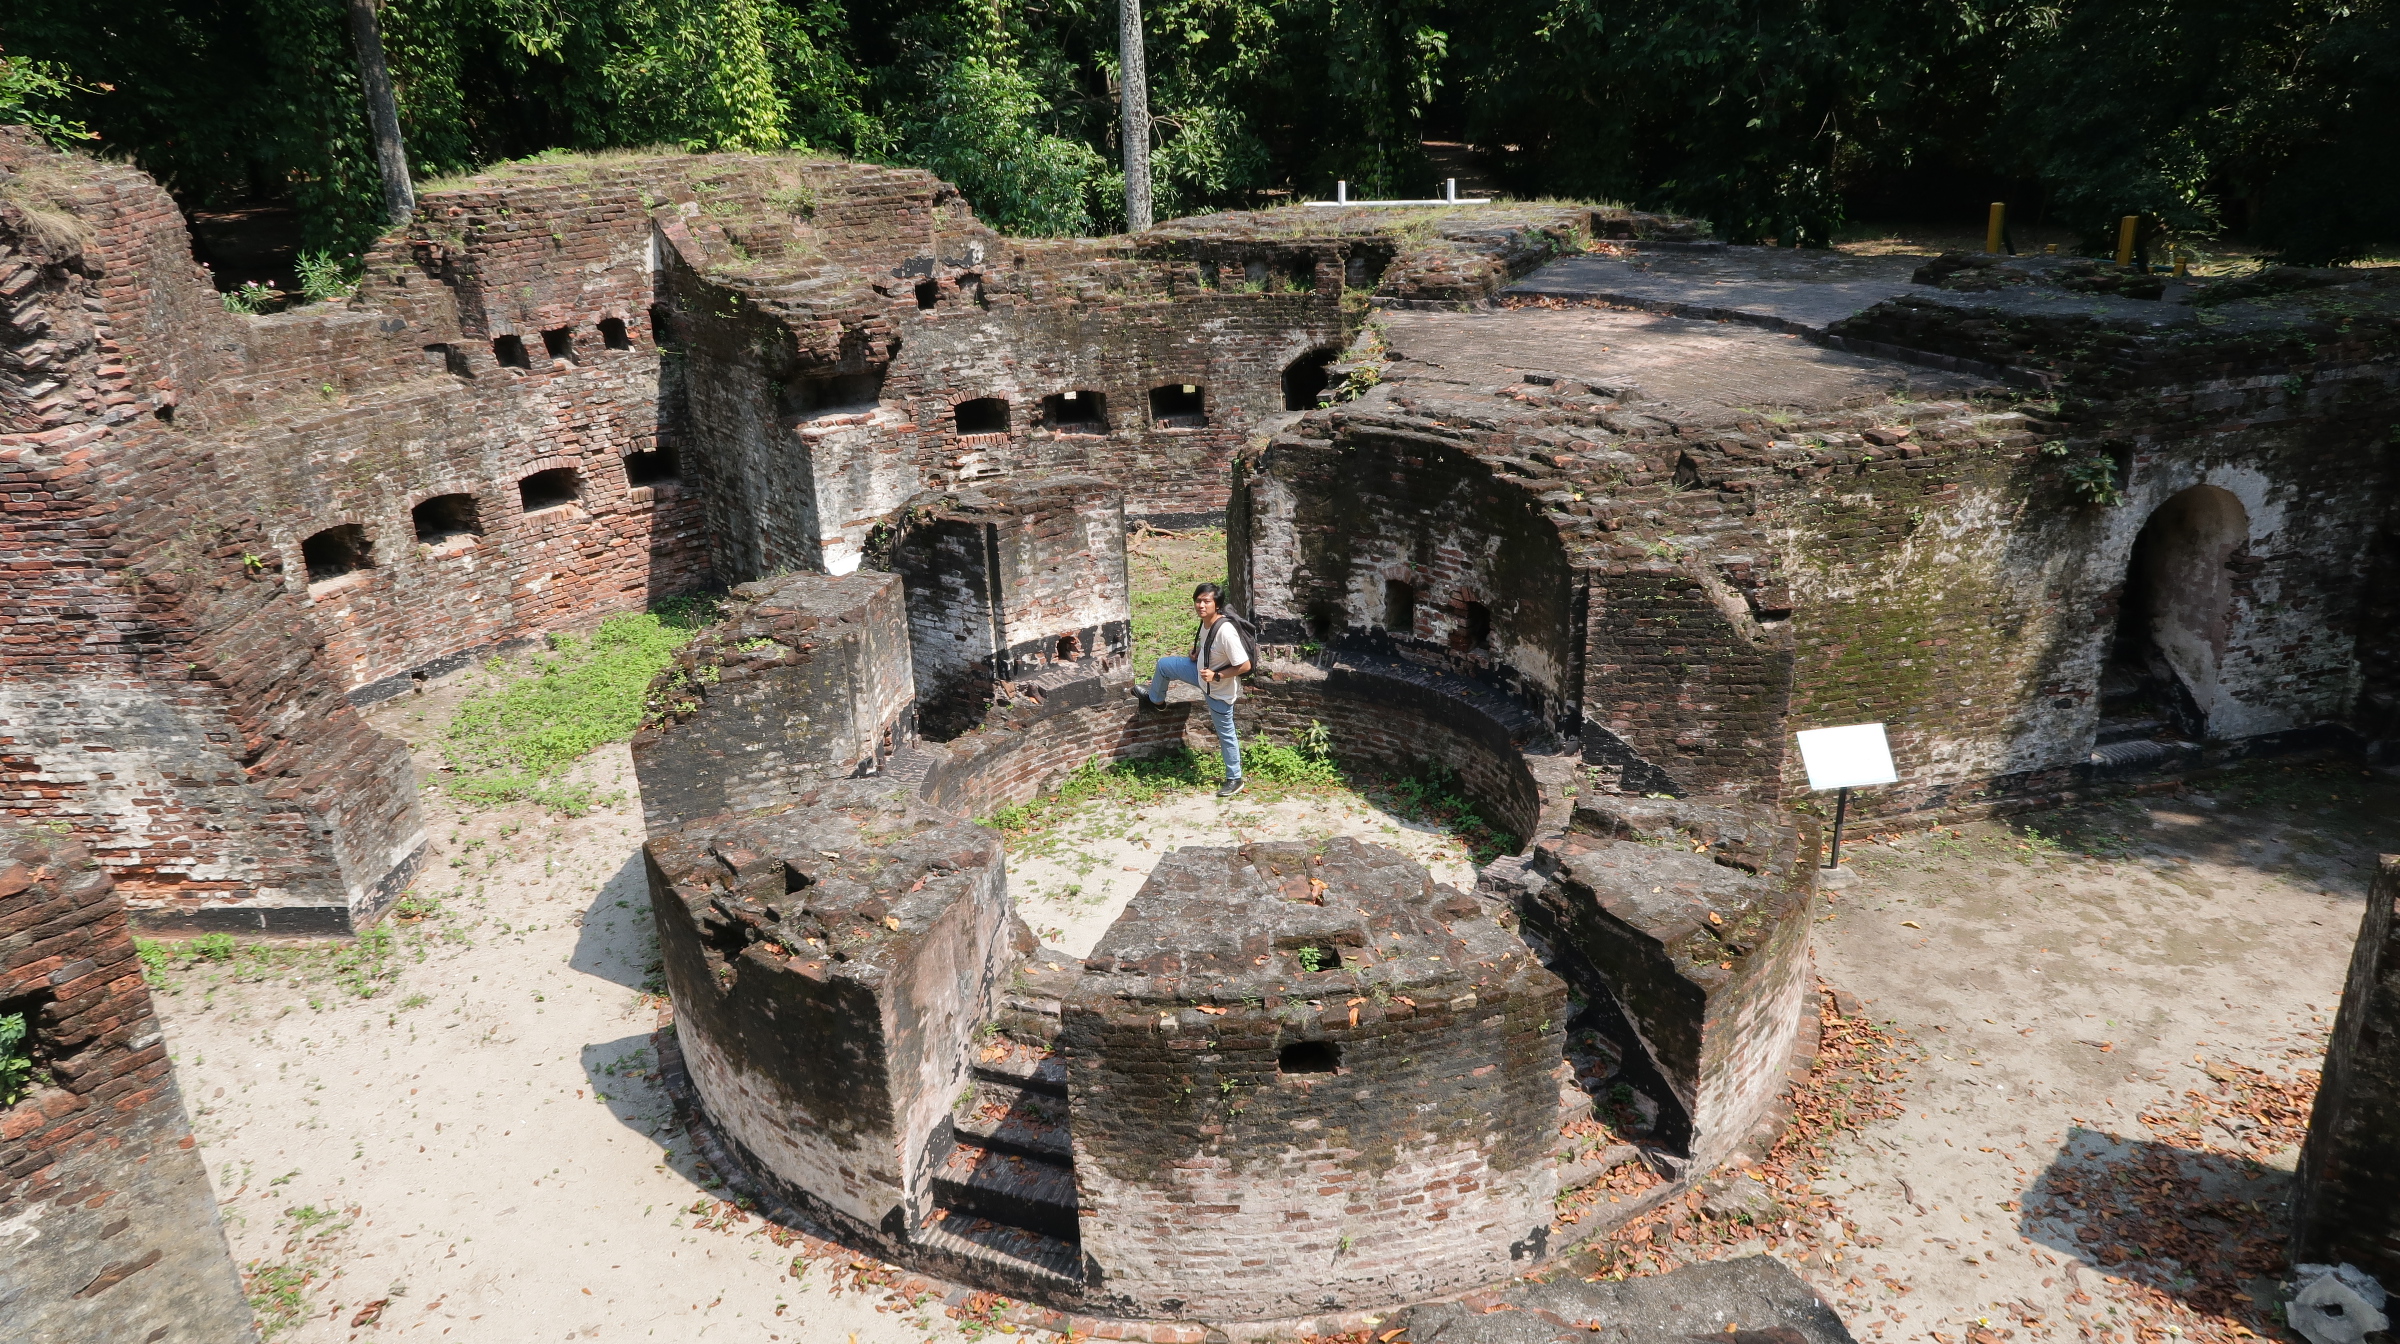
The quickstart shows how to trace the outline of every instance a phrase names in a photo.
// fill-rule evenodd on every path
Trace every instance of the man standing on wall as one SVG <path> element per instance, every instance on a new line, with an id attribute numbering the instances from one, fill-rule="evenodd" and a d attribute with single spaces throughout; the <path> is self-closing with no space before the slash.
<path id="1" fill-rule="evenodd" d="M 1148 708 L 1163 705 L 1166 685 L 1171 679 L 1200 687 L 1219 743 L 1227 776 L 1217 795 L 1223 799 L 1240 793 L 1244 786 L 1240 748 L 1234 722 L 1234 705 L 1239 695 L 1239 678 L 1252 670 L 1251 654 L 1238 618 L 1222 610 L 1223 592 L 1219 585 L 1205 582 L 1193 591 L 1193 606 L 1199 622 L 1192 656 L 1159 658 L 1149 689 L 1134 688 L 1133 694 Z"/>

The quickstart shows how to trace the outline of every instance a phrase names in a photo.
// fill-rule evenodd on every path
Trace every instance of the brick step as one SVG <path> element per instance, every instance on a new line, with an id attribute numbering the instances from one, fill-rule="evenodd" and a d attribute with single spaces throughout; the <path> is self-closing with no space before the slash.
<path id="1" fill-rule="evenodd" d="M 2134 717 L 2104 717 L 2099 724 L 2096 744 L 2103 745 L 2150 739 L 2168 726 L 2164 720 L 2150 716 Z"/>
<path id="2" fill-rule="evenodd" d="M 1058 1293 L 1082 1287 L 1082 1257 L 1078 1244 L 965 1213 L 952 1212 L 920 1229 L 913 1243 L 932 1258 L 961 1267 L 949 1276 L 966 1282 L 1022 1282 L 1030 1290 Z"/>
<path id="3" fill-rule="evenodd" d="M 949 1220 L 972 1217 L 1017 1227 L 1061 1239 L 1077 1239 L 1080 1202 L 1071 1164 L 960 1142 L 932 1170 L 932 1189 L 936 1205 L 949 1211 Z"/>
<path id="4" fill-rule="evenodd" d="M 1066 1076 L 1063 1063 L 1045 1050 L 1030 1046 L 1003 1034 L 975 1042 L 969 1046 L 969 1063 L 972 1074 L 980 1083 L 986 1081 L 1013 1085 L 1031 1091 L 1049 1093 L 1062 1098 L 1066 1095 Z"/>
<path id="5" fill-rule="evenodd" d="M 1034 1091 L 1006 1082 L 978 1079 L 965 1105 L 953 1112 L 953 1125 L 959 1140 L 995 1150 L 1072 1163 L 1067 1101 L 1062 1096 L 1044 1091 Z"/>

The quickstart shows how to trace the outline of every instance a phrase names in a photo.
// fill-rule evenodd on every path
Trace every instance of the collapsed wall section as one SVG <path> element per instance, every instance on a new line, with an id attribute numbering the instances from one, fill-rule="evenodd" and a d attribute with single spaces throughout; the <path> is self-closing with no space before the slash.
<path id="1" fill-rule="evenodd" d="M 920 713 L 929 726 L 938 721 L 955 729 L 979 719 L 997 684 L 1069 667 L 1101 674 L 1121 667 L 1131 650 L 1123 493 L 1097 478 L 1073 475 L 1012 477 L 910 501 L 890 527 L 889 553 L 873 559 L 903 578 Z"/>
<path id="2" fill-rule="evenodd" d="M 932 1210 L 930 1158 L 965 1079 L 969 1043 L 997 1009 L 997 996 L 1014 958 L 999 841 L 990 831 L 920 808 L 877 781 L 842 781 L 810 789 L 782 805 L 740 817 L 716 815 L 652 838 L 644 851 L 682 1057 L 711 1120 L 783 1197 L 880 1246 L 904 1246 L 919 1234 Z"/>
<path id="3" fill-rule="evenodd" d="M 808 784 L 875 772 L 915 739 L 914 689 L 903 588 L 897 576 L 870 572 L 845 576 L 799 575 L 735 588 L 725 618 L 685 646 L 648 689 L 644 722 L 630 745 L 648 830 L 656 835 L 697 818 L 782 805 Z"/>
<path id="4" fill-rule="evenodd" d="M 1114 1314 L 1242 1320 L 1375 1308 L 1483 1284 L 1539 1260 L 1547 1247 L 1566 991 L 1474 897 L 1435 885 L 1418 865 L 1389 849 L 1345 839 L 1176 850 L 1164 858 L 1095 950 L 1065 1001 L 1058 1050 L 1066 1066 L 1089 1277 L 1085 1295 Z"/>
<path id="5" fill-rule="evenodd" d="M 1753 1134 L 1781 1092 L 1807 998 L 1807 940 L 1813 914 L 1815 837 L 1801 834 L 1770 805 L 1600 797 L 1577 807 L 1571 829 L 1537 842 L 1518 897 L 1526 929 L 1549 945 L 1556 968 L 1588 998 L 1611 1000 L 1636 1039 L 1619 1044 L 1649 1057 L 1688 1119 L 1690 1169 L 1703 1172 L 1724 1163 Z"/>
<path id="6" fill-rule="evenodd" d="M 11 1228 L 6 1270 L 0 1274 L 0 1315 L 12 1337 L 29 1340 L 135 1340 L 203 1344 L 256 1339 L 252 1315 L 230 1256 L 210 1182 L 193 1142 L 122 903 L 104 869 L 79 844 L 40 828 L 0 822 L 0 1017 L 21 1018 L 27 1033 L 21 1045 L 35 1071 L 25 1096 L 0 1110 L 0 1224 Z"/>

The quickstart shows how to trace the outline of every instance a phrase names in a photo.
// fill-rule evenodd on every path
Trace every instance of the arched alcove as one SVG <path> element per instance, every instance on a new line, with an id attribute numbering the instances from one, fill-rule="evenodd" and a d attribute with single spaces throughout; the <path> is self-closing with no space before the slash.
<path id="1" fill-rule="evenodd" d="M 2218 669 L 2230 635 L 2233 613 L 2232 575 L 2227 562 L 2248 539 L 2248 512 L 2236 495 L 2216 486 L 2198 485 L 2176 494 L 2156 509 L 2138 534 L 2129 559 L 2118 621 L 2102 682 L 2103 740 L 2150 722 L 2194 741 L 2204 740 L 2219 697 Z"/>

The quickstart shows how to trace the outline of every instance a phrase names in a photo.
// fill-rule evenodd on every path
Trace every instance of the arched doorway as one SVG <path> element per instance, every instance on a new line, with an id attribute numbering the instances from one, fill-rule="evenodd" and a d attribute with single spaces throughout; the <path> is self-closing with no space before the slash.
<path id="1" fill-rule="evenodd" d="M 2206 741 L 2209 717 L 2219 704 L 2219 669 L 2233 622 L 2233 577 L 2227 561 L 2248 541 L 2248 513 L 2238 498 L 2224 489 L 2201 484 L 2184 490 L 2163 503 L 2146 522 L 2132 547 L 2117 623 L 2101 683 L 2101 743 L 2151 737 Z"/>

